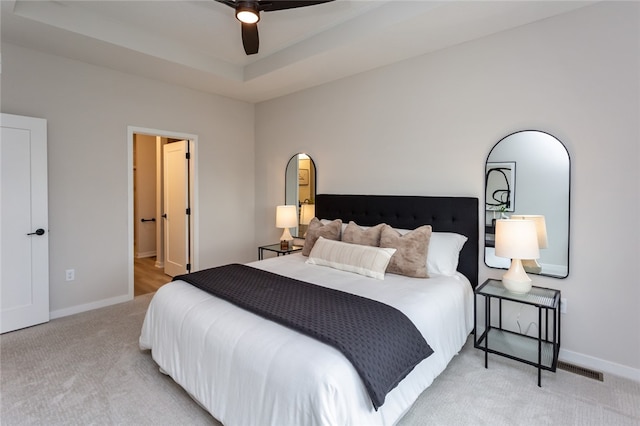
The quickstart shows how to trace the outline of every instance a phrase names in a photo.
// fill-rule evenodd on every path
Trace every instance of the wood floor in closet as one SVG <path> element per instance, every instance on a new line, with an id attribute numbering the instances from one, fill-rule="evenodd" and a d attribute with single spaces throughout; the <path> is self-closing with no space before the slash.
<path id="1" fill-rule="evenodd" d="M 149 293 L 154 292 L 163 285 L 171 281 L 173 278 L 168 275 L 164 274 L 163 269 L 155 267 L 156 257 L 150 257 L 146 258 L 134 258 L 134 296 L 137 296 Z"/>

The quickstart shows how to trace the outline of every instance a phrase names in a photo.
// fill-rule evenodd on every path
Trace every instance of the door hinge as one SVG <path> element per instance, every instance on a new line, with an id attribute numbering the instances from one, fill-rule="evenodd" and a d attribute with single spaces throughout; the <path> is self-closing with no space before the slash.
<path id="1" fill-rule="evenodd" d="M 190 152 L 186 152 L 186 159 L 189 160 L 190 158 Z"/>
<path id="2" fill-rule="evenodd" d="M 190 208 L 187 208 L 186 211 L 186 215 L 190 215 L 191 211 L 190 213 Z"/>
<path id="3" fill-rule="evenodd" d="M 189 262 L 186 266 L 186 269 L 189 273 L 191 270 L 191 265 Z"/>

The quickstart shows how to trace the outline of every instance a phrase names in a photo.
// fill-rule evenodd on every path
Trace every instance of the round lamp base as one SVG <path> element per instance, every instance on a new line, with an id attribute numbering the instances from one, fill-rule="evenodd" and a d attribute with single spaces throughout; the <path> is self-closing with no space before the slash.
<path id="1" fill-rule="evenodd" d="M 502 282 L 504 286 L 508 291 L 519 294 L 526 294 L 531 290 L 532 284 L 531 280 L 527 281 L 520 281 L 512 280 L 503 277 Z"/>

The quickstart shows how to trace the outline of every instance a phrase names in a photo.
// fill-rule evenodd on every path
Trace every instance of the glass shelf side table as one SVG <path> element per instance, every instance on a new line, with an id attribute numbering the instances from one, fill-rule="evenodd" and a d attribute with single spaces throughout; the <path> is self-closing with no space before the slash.
<path id="1" fill-rule="evenodd" d="M 290 246 L 290 248 L 286 249 L 282 249 L 280 243 L 268 245 L 258 247 L 258 259 L 263 261 L 264 251 L 275 252 L 277 256 L 290 254 L 298 251 L 302 250 L 303 246 L 295 245 Z"/>
<path id="2" fill-rule="evenodd" d="M 502 284 L 500 280 L 489 279 L 475 289 L 474 306 L 474 347 L 483 350 L 485 354 L 485 368 L 488 368 L 488 354 L 492 353 L 522 362 L 537 367 L 538 371 L 538 386 L 541 386 L 541 370 L 556 372 L 560 345 L 560 306 L 561 292 L 557 290 L 533 286 L 530 292 L 525 294 L 519 294 L 508 291 Z M 503 328 L 503 300 L 535 307 L 538 311 L 538 336 L 534 337 L 518 332 L 508 330 Z M 478 299 L 484 297 L 484 321 L 478 321 L 479 313 Z M 492 300 L 497 301 L 498 309 L 498 314 L 491 318 Z"/>

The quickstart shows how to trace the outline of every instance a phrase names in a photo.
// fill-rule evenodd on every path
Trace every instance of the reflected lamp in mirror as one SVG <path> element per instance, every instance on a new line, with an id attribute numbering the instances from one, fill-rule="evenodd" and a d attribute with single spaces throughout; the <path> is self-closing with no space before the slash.
<path id="1" fill-rule="evenodd" d="M 307 232 L 308 226 L 313 218 L 315 217 L 315 204 L 303 203 L 300 208 L 300 226 L 298 235 L 302 235 L 302 237 L 305 237 Z"/>
<path id="2" fill-rule="evenodd" d="M 548 248 L 548 240 L 545 219 L 544 215 L 511 215 L 511 219 L 516 220 L 532 220 L 535 224 L 539 250 Z M 537 259 L 522 259 L 523 266 L 526 272 L 538 274 L 542 272 L 542 266 L 538 263 Z"/>
<path id="3" fill-rule="evenodd" d="M 310 221 L 315 217 L 315 206 L 316 205 L 312 204 L 303 203 L 301 206 L 300 220 L 300 224 L 303 225 L 309 225 Z"/>
<path id="4" fill-rule="evenodd" d="M 276 228 L 283 228 L 283 233 L 280 239 L 282 249 L 288 248 L 293 239 L 289 228 L 296 227 L 298 224 L 297 209 L 295 205 L 279 205 L 276 210 Z"/>
<path id="5" fill-rule="evenodd" d="M 528 293 L 531 288 L 531 280 L 527 275 L 522 263 L 522 259 L 535 259 L 539 258 L 538 238 L 534 221 L 530 220 L 506 219 L 496 220 L 495 247 L 496 256 L 503 257 L 511 259 L 511 264 L 509 270 L 503 275 L 502 282 L 506 289 L 512 292 L 522 294 Z"/>

